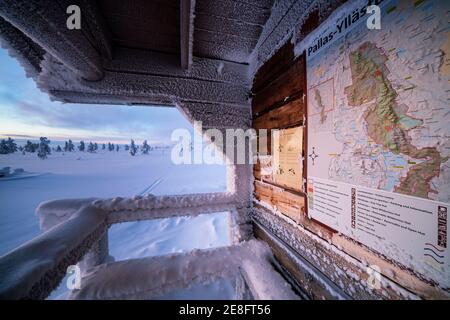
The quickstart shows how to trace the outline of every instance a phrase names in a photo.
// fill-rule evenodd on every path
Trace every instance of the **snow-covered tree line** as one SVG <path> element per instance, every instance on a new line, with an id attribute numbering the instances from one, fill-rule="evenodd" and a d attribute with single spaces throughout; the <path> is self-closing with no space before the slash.
<path id="1" fill-rule="evenodd" d="M 7 154 L 16 152 L 18 149 L 17 145 L 14 141 L 14 140 L 9 137 L 7 140 L 3 139 L 0 142 L 0 154 Z"/>
<path id="2" fill-rule="evenodd" d="M 28 153 L 37 153 L 38 157 L 45 160 L 49 154 L 51 154 L 50 140 L 45 137 L 40 137 L 39 142 L 34 143 L 29 140 L 22 146 L 18 146 L 10 136 L 8 139 L 2 139 L 0 142 L 0 154 L 7 154 L 14 153 L 18 151 L 22 152 L 23 154 Z M 91 142 L 87 143 L 82 140 L 80 141 L 77 147 L 70 138 L 67 142 L 66 140 L 63 147 L 58 145 L 52 150 L 56 152 L 74 152 L 78 149 L 79 152 L 85 152 L 94 153 L 99 150 L 99 146 L 97 142 Z M 137 155 L 139 151 L 143 154 L 149 154 L 154 148 L 148 144 L 147 140 L 144 140 L 141 146 L 137 145 L 132 138 L 130 144 L 126 144 L 124 147 L 125 151 L 129 152 L 131 156 Z M 120 152 L 120 145 L 108 142 L 101 145 L 101 149 L 106 151 L 113 152 Z"/>
<path id="3" fill-rule="evenodd" d="M 51 154 L 50 144 L 50 140 L 45 137 L 40 137 L 40 140 L 38 150 L 37 149 L 38 154 L 37 154 L 40 159 L 46 159 L 47 157 L 47 155 Z"/>

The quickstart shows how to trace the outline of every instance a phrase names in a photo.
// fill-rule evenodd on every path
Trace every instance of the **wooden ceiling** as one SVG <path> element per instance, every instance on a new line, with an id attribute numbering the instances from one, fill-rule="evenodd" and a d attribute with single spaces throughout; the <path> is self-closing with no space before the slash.
<path id="1" fill-rule="evenodd" d="M 211 58 L 242 63 L 246 63 L 249 56 L 257 42 L 263 27 L 269 16 L 274 0 L 196 0 L 193 36 L 193 55 L 197 57 Z M 106 20 L 114 46 L 127 47 L 176 54 L 180 54 L 180 4 L 180 0 L 97 0 L 102 14 Z"/>
<path id="2" fill-rule="evenodd" d="M 244 0 L 240 1 L 234 0 L 196 0 L 194 27 L 194 44 L 193 53 L 197 56 L 213 58 L 238 62 L 245 62 L 255 46 L 261 33 L 262 29 L 270 14 L 270 11 L 274 0 Z"/>
<path id="3" fill-rule="evenodd" d="M 180 24 L 179 22 L 180 10 L 179 0 L 98 0 L 100 9 L 107 22 L 112 39 L 114 45 L 119 46 L 178 54 L 180 51 Z"/>

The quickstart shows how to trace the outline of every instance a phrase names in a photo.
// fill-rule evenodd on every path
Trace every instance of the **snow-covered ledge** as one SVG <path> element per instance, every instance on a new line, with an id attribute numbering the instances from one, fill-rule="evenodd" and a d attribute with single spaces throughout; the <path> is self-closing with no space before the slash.
<path id="1" fill-rule="evenodd" d="M 36 213 L 39 218 L 42 231 L 48 230 L 71 218 L 82 207 L 88 205 L 101 209 L 107 213 L 106 222 L 109 225 L 117 223 L 146 220 L 184 216 L 195 216 L 201 214 L 210 213 L 232 209 L 236 207 L 237 203 L 233 193 L 226 192 L 222 193 L 212 193 L 168 196 L 155 196 L 150 194 L 145 196 L 138 196 L 127 198 L 117 197 L 109 199 L 100 199 L 96 198 L 78 199 L 54 200 L 41 203 L 36 209 Z"/>
<path id="2" fill-rule="evenodd" d="M 274 258 L 269 246 L 264 242 L 253 239 L 233 246 L 202 250 L 196 250 L 186 253 L 176 253 L 158 257 L 150 257 L 120 261 L 99 266 L 91 270 L 86 276 L 82 278 L 81 289 L 72 292 L 70 299 L 149 299 L 162 297 L 172 291 L 210 283 L 221 278 L 233 278 L 242 277 L 251 294 L 254 299 L 270 300 L 279 299 L 298 299 L 298 297 L 279 273 L 273 268 Z"/>

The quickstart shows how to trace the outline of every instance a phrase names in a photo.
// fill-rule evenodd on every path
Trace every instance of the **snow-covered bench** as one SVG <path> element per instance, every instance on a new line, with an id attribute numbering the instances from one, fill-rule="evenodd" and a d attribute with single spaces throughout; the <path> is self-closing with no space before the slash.
<path id="1" fill-rule="evenodd" d="M 183 288 L 202 279 L 206 281 L 225 276 L 237 278 L 242 276 L 253 297 L 269 299 L 278 298 L 291 298 L 295 296 L 278 273 L 272 269 L 273 258 L 268 247 L 255 240 L 240 242 L 243 238 L 239 228 L 240 218 L 232 195 L 225 193 L 180 196 L 152 196 L 128 198 L 60 200 L 42 203 L 37 210 L 43 234 L 0 258 L 0 299 L 21 299 L 25 298 L 40 299 L 46 298 L 58 285 L 66 274 L 67 267 L 80 262 L 82 273 L 82 289 L 72 294 L 71 299 L 99 299 L 155 297 L 176 286 Z M 230 211 L 233 246 L 209 250 L 198 250 L 188 253 L 118 262 L 109 262 L 107 231 L 109 226 L 115 223 L 182 216 L 190 216 L 217 212 Z M 167 277 L 160 277 L 165 273 Z"/>

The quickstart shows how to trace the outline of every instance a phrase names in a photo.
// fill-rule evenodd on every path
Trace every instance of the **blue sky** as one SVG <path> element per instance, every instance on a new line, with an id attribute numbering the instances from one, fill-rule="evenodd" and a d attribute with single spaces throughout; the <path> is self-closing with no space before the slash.
<path id="1" fill-rule="evenodd" d="M 46 136 L 54 140 L 64 140 L 68 138 L 76 140 L 82 139 L 96 141 L 127 142 L 132 138 L 139 142 L 146 139 L 154 143 L 170 143 L 170 136 L 173 130 L 179 128 L 186 128 L 191 130 L 192 127 L 176 108 L 123 106 L 113 105 L 97 105 L 65 104 L 58 102 L 51 102 L 46 94 L 40 91 L 33 80 L 26 78 L 24 71 L 17 61 L 9 56 L 6 50 L 0 48 L 0 136 L 10 136 L 17 139 L 24 138 Z"/>

